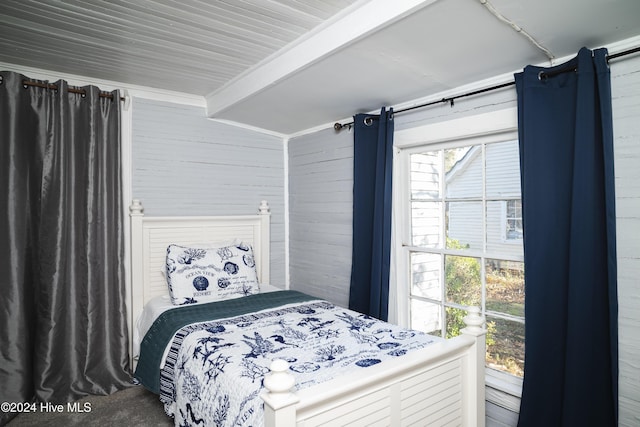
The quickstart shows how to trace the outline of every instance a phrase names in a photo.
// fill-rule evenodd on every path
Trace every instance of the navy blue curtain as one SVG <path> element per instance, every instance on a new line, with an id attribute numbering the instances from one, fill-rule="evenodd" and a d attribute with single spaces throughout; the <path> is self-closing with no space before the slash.
<path id="1" fill-rule="evenodd" d="M 389 275 L 391 240 L 391 201 L 393 142 L 393 109 L 387 110 L 383 107 L 379 116 L 363 114 L 354 115 L 354 177 L 353 200 L 353 248 L 349 308 L 382 320 L 387 321 L 389 293 Z"/>
<path id="2" fill-rule="evenodd" d="M 605 49 L 591 51 L 583 47 L 576 58 L 563 65 L 546 69 L 530 66 L 515 76 L 517 90 L 524 232 L 526 341 L 524 383 L 518 427 L 589 426 L 617 426 L 618 341 L 617 336 L 617 283 L 613 147 L 610 78 Z M 571 72 L 553 73 L 570 68 Z"/>

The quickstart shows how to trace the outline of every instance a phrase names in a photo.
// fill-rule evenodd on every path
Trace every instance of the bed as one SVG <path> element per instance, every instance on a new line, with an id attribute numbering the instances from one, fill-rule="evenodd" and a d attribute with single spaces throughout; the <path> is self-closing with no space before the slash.
<path id="1" fill-rule="evenodd" d="M 477 308 L 470 308 L 465 320 L 467 326 L 459 337 L 445 340 L 411 332 L 410 340 L 403 341 L 410 332 L 400 328 L 291 290 L 282 290 L 269 284 L 270 214 L 268 204 L 262 200 L 255 215 L 196 217 L 146 217 L 141 203 L 135 199 L 130 207 L 131 227 L 131 309 L 132 362 L 144 386 L 161 395 L 166 410 L 176 416 L 176 425 L 263 425 L 267 427 L 346 425 L 438 425 L 485 426 L 484 370 L 485 338 L 484 321 Z M 243 296 L 223 301 L 206 301 L 177 307 L 168 296 L 167 276 L 168 250 L 172 245 L 184 248 L 232 246 L 242 251 L 252 248 L 250 260 L 260 285 L 260 292 L 246 291 Z M 252 398 L 229 400 L 225 391 L 240 387 L 245 382 L 250 388 L 242 391 Z M 233 343 L 243 342 L 239 355 L 230 353 Z M 359 344 L 384 350 L 379 354 L 355 346 Z M 324 341 L 330 335 L 339 335 L 344 342 Z M 325 374 L 325 365 L 337 370 Z M 196 380 L 194 375 L 199 366 L 203 367 Z M 216 318 L 207 317 L 212 310 Z"/>

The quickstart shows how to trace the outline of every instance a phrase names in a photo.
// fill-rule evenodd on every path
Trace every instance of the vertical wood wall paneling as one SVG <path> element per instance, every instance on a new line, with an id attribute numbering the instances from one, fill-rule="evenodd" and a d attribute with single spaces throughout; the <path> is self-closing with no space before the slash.
<path id="1" fill-rule="evenodd" d="M 284 238 L 284 150 L 281 138 L 212 121 L 206 118 L 204 108 L 135 98 L 133 102 L 132 173 L 133 198 L 141 199 L 147 215 L 159 216 L 180 215 L 229 215 L 257 213 L 260 200 L 267 199 L 271 208 L 271 284 L 283 287 L 285 282 Z"/>
<path id="2" fill-rule="evenodd" d="M 345 130 L 337 134 L 332 128 L 289 140 L 289 167 L 290 241 L 290 274 L 291 288 L 325 299 L 342 306 L 348 306 L 349 287 L 351 271 L 352 239 L 353 181 L 353 133 Z"/>

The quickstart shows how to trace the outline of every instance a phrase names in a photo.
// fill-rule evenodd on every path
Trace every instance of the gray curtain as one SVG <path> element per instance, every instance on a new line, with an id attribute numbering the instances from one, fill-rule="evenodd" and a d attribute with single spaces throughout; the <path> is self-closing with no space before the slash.
<path id="1" fill-rule="evenodd" d="M 58 91 L 23 85 L 24 76 L 10 72 L 0 72 L 0 389 L 0 402 L 20 402 L 39 401 L 62 403 L 74 400 L 88 394 L 109 394 L 130 384 L 123 261 L 124 253 L 123 215 L 120 162 L 120 104 L 118 91 L 112 93 L 114 100 L 100 96 L 99 88 L 84 87 L 85 95 L 69 93 L 66 81 L 57 81 Z"/>

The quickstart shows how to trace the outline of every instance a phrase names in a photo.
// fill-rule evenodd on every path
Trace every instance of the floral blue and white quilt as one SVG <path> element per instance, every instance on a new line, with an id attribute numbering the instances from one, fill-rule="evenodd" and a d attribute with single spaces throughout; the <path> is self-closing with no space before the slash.
<path id="1" fill-rule="evenodd" d="M 160 375 L 160 394 L 167 413 L 175 418 L 175 426 L 263 426 L 263 402 L 260 396 L 263 379 L 273 359 L 283 359 L 289 362 L 290 368 L 296 379 L 296 388 L 302 389 L 359 369 L 364 369 L 388 359 L 401 357 L 408 352 L 424 347 L 440 339 L 417 331 L 407 330 L 337 306 L 322 300 L 293 303 L 248 314 L 197 323 L 181 328 L 175 336 Z"/>

